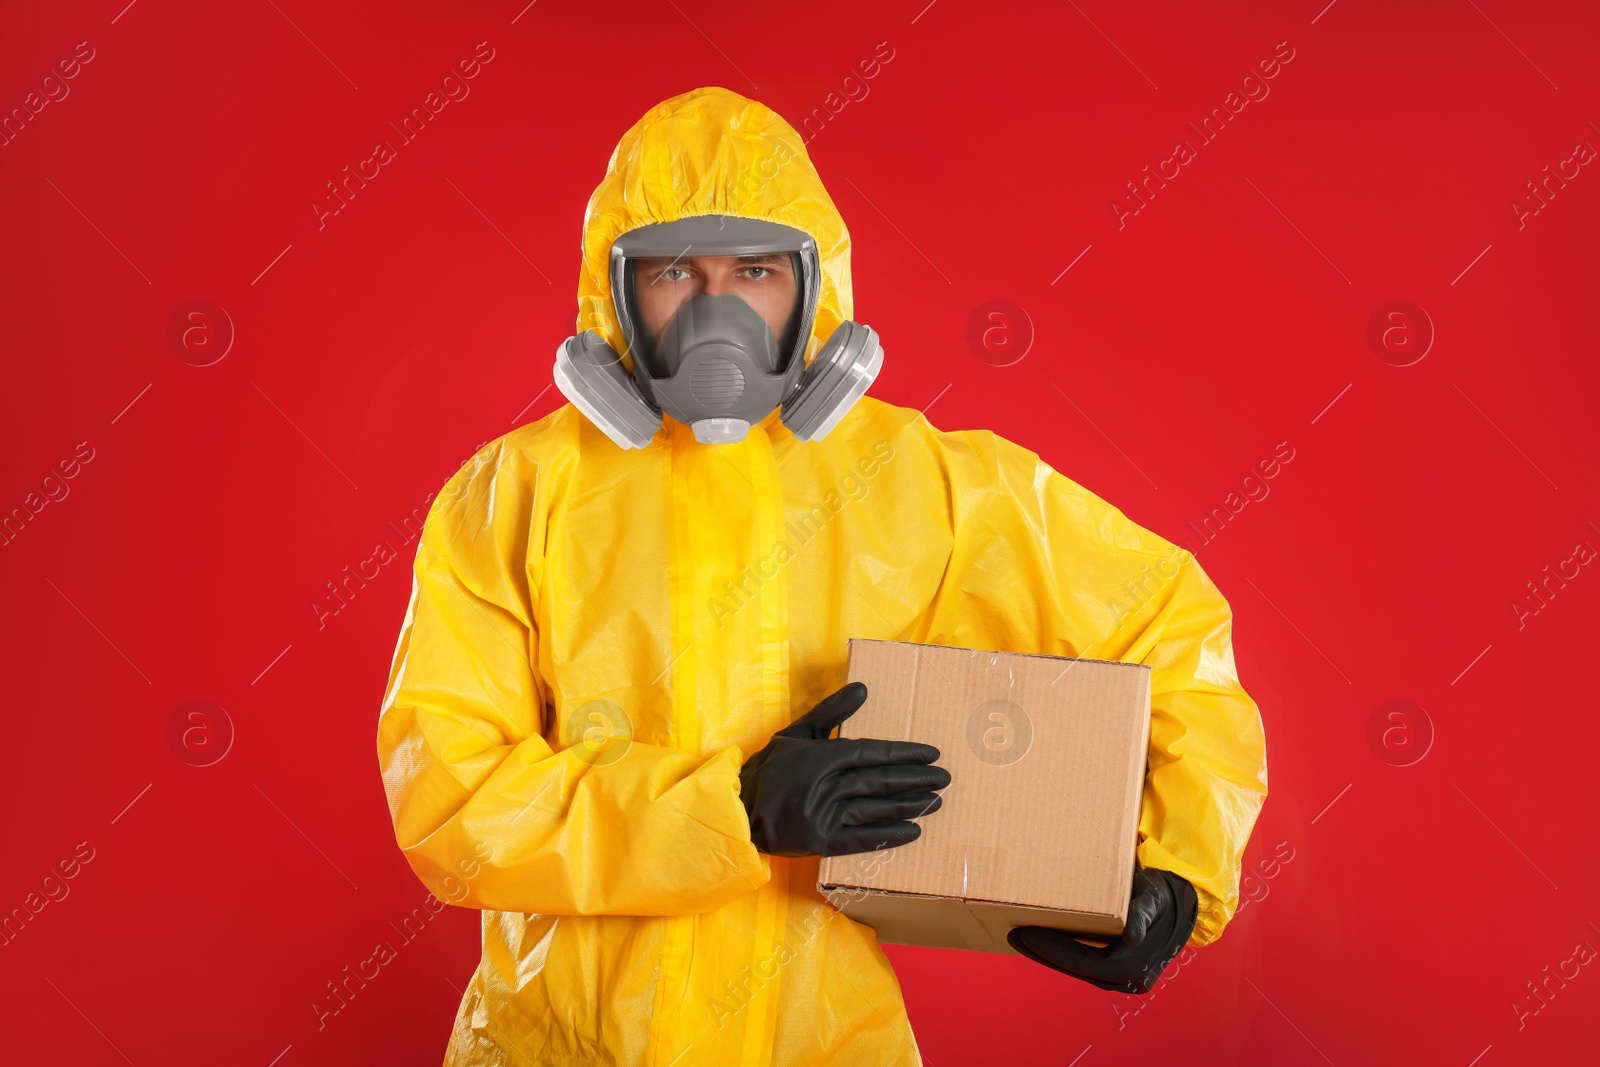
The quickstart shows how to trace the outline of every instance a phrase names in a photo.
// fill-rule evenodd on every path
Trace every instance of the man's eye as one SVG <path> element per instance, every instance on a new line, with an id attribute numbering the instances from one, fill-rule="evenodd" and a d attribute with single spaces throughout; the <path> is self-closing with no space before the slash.
<path id="1" fill-rule="evenodd" d="M 747 267 L 745 272 L 747 276 L 754 280 L 761 280 L 772 273 L 771 268 L 757 266 Z"/>
<path id="2" fill-rule="evenodd" d="M 688 271 L 682 268 L 667 268 L 657 276 L 657 280 L 665 280 L 669 282 L 675 282 L 683 280 L 688 277 Z"/>

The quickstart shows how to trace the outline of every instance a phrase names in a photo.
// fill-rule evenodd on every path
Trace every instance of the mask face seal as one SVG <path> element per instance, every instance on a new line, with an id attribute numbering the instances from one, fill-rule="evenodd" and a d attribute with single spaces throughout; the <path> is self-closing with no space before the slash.
<path id="1" fill-rule="evenodd" d="M 611 254 L 611 280 L 614 305 L 632 361 L 632 375 L 595 330 L 567 340 L 557 352 L 554 381 L 564 395 L 622 448 L 646 448 L 660 427 L 663 411 L 691 427 L 701 443 L 716 444 L 742 441 L 751 425 L 780 408 L 782 421 L 801 441 L 819 439 L 831 430 L 868 387 L 882 366 L 882 350 L 871 327 L 847 321 L 834 332 L 808 367 L 804 361 L 820 289 L 820 267 L 815 241 L 801 230 L 766 221 L 732 216 L 700 216 L 631 230 L 614 243 Z M 737 295 L 696 293 L 679 306 L 653 345 L 642 327 L 634 281 L 638 260 L 750 255 L 788 254 L 796 266 L 796 303 L 780 339 L 759 313 Z"/>

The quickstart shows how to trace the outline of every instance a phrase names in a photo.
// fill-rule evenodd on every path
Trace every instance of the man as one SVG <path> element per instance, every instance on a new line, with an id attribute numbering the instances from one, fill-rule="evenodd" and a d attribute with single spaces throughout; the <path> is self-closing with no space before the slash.
<path id="1" fill-rule="evenodd" d="M 866 853 L 911 841 L 949 778 L 928 746 L 828 737 L 870 694 L 845 682 L 847 639 L 864 637 L 1141 662 L 1152 666 L 1152 731 L 1128 934 L 1104 949 L 1032 927 L 1011 934 L 1019 953 L 1107 988 L 1147 990 L 1181 946 L 1215 940 L 1237 907 L 1240 857 L 1267 790 L 1260 715 L 1234 674 L 1229 607 L 1192 558 L 1011 443 L 985 431 L 937 432 L 920 414 L 860 396 L 882 357 L 873 332 L 853 322 L 848 233 L 793 129 L 764 106 L 722 89 L 701 89 L 659 104 L 623 137 L 586 212 L 577 336 L 560 348 L 555 379 L 573 403 L 488 445 L 451 480 L 429 513 L 379 727 L 378 751 L 398 841 L 414 870 L 440 899 L 482 911 L 483 958 L 460 1004 L 446 1064 L 920 1064 L 895 975 L 871 930 L 832 910 L 815 891 L 818 853 Z"/>

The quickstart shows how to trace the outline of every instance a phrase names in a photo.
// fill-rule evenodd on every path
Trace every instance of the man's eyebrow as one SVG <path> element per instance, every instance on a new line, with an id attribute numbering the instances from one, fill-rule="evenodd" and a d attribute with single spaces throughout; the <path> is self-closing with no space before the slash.
<path id="1" fill-rule="evenodd" d="M 755 265 L 776 263 L 787 264 L 789 260 L 789 255 L 782 253 L 762 253 L 743 255 L 736 257 L 737 262 L 744 265 Z"/>

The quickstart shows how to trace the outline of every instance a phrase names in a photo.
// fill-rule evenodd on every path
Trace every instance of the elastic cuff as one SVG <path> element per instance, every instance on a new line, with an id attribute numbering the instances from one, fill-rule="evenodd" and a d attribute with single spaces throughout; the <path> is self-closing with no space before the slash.
<path id="1" fill-rule="evenodd" d="M 1203 889 L 1195 887 L 1198 900 L 1198 911 L 1196 925 L 1186 943 L 1190 947 L 1199 947 L 1212 943 L 1220 937 L 1231 916 L 1225 905 Z"/>

